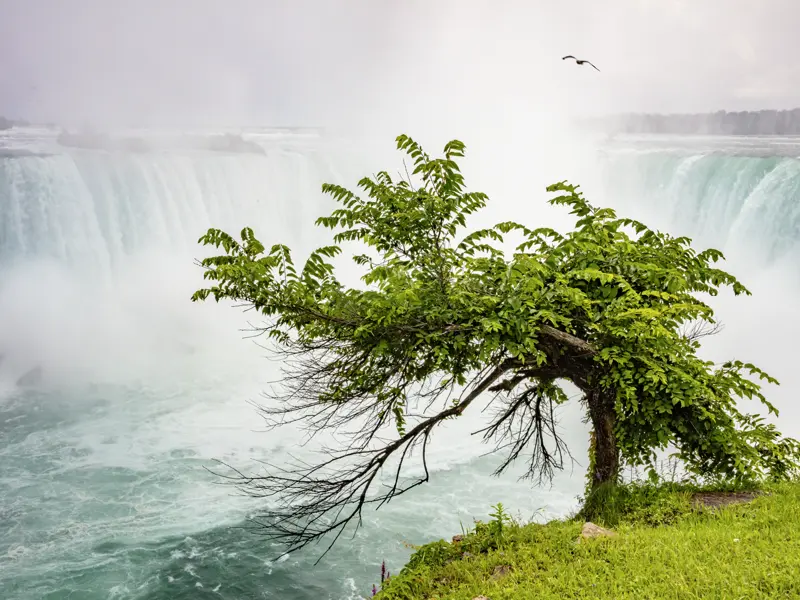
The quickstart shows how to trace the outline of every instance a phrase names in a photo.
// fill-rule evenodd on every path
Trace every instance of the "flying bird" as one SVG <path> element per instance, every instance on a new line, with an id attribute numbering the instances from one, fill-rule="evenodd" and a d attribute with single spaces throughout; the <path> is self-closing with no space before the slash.
<path id="1" fill-rule="evenodd" d="M 563 57 L 562 56 L 562 60 L 570 59 L 571 58 L 575 60 L 578 65 L 582 65 L 585 63 L 591 65 L 595 70 L 600 71 L 594 64 L 587 60 L 578 59 L 572 55 L 568 55 Z"/>

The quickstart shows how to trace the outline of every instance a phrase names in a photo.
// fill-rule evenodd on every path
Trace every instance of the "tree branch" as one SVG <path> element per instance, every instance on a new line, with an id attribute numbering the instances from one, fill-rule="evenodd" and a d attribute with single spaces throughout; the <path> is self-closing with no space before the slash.
<path id="1" fill-rule="evenodd" d="M 563 469 L 565 456 L 575 462 L 565 442 L 558 434 L 555 407 L 562 401 L 566 400 L 563 391 L 554 384 L 553 380 L 545 379 L 529 385 L 519 394 L 508 399 L 489 426 L 475 433 L 484 433 L 484 440 L 495 438 L 498 442 L 494 452 L 508 450 L 508 455 L 495 471 L 495 475 L 501 474 L 520 457 L 527 448 L 530 452 L 527 470 L 523 478 L 535 478 L 539 484 L 545 479 L 552 480 L 555 470 Z M 552 446 L 547 440 L 552 440 Z"/>
<path id="2" fill-rule="evenodd" d="M 570 347 L 587 355 L 592 355 L 596 354 L 596 349 L 589 343 L 571 334 L 559 330 L 547 325 L 543 325 L 539 331 L 555 341 Z"/>
<path id="3" fill-rule="evenodd" d="M 438 424 L 449 418 L 458 416 L 512 366 L 508 360 L 497 365 L 478 373 L 469 389 L 456 404 L 421 421 L 399 438 L 380 448 L 370 449 L 363 443 L 355 443 L 343 451 L 333 452 L 331 457 L 316 465 L 298 464 L 278 467 L 270 464 L 271 470 L 261 476 L 248 476 L 235 469 L 228 480 L 249 496 L 272 499 L 277 503 L 256 520 L 268 539 L 283 545 L 291 552 L 320 541 L 324 536 L 333 533 L 335 537 L 319 559 L 326 554 L 349 524 L 354 524 L 357 530 L 361 523 L 363 507 L 373 504 L 377 507 L 427 481 L 429 476 L 426 459 L 426 450 L 431 431 Z M 402 483 L 401 474 L 404 466 L 414 447 L 422 446 L 422 463 L 424 475 Z M 397 453 L 400 457 L 390 484 L 385 490 L 373 495 L 369 493 L 376 479 L 391 457 Z"/>
<path id="4" fill-rule="evenodd" d="M 710 323 L 703 320 L 691 322 L 693 323 L 682 328 L 681 332 L 681 336 L 690 341 L 695 341 L 703 338 L 704 337 L 715 335 L 720 332 L 724 328 L 723 324 L 718 322 Z"/>

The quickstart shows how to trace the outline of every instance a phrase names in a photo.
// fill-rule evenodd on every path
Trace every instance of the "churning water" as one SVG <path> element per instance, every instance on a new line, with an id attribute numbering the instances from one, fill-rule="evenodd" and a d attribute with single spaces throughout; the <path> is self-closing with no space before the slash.
<path id="1" fill-rule="evenodd" d="M 323 180 L 351 185 L 375 166 L 362 152 L 309 135 L 250 134 L 264 152 L 218 152 L 157 147 L 145 153 L 62 148 L 44 131 L 14 130 L 0 139 L 0 430 L 0 597 L 11 599 L 143 599 L 220 598 L 341 599 L 367 597 L 384 558 L 391 569 L 399 569 L 411 551 L 405 546 L 451 536 L 500 501 L 524 518 L 547 518 L 570 512 L 582 487 L 582 469 L 560 476 L 551 489 L 533 489 L 511 477 L 491 478 L 494 462 L 469 434 L 481 414 L 438 432 L 432 482 L 369 516 L 356 538 L 344 540 L 316 567 L 320 547 L 286 557 L 242 526 L 258 505 L 221 484 L 207 469 L 218 459 L 252 471 L 256 461 L 305 452 L 298 431 L 261 432 L 251 404 L 276 375 L 276 368 L 254 344 L 241 340 L 246 315 L 220 306 L 191 304 L 188 297 L 201 281 L 191 259 L 202 254 L 195 241 L 209 225 L 234 230 L 252 224 L 263 241 L 279 240 L 305 251 L 318 244 L 311 222 L 331 207 L 318 191 Z M 595 190 L 615 206 L 743 257 L 736 264 L 753 276 L 755 293 L 768 284 L 773 311 L 764 314 L 765 299 L 734 314 L 724 299 L 720 306 L 726 320 L 742 317 L 723 346 L 710 347 L 712 353 L 747 347 L 767 369 L 790 367 L 761 327 L 776 328 L 789 313 L 780 302 L 794 292 L 799 221 L 800 162 L 777 141 L 763 140 L 757 153 L 729 141 L 703 146 L 678 141 L 666 146 L 641 141 L 610 146 L 597 160 L 602 169 Z M 586 430 L 573 411 L 565 416 L 566 436 L 578 458 L 585 453 Z M 39 366 L 42 380 L 31 388 L 16 386 L 17 378 Z M 763 276 L 769 267 L 782 274 L 781 287 Z M 782 336 L 795 326 L 783 323 Z"/>

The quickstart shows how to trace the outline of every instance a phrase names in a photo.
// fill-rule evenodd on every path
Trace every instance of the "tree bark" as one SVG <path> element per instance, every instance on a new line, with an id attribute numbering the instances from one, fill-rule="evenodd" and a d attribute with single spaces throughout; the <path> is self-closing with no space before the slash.
<path id="1" fill-rule="evenodd" d="M 577 337 L 565 332 L 556 329 L 547 325 L 543 325 L 540 332 L 557 342 L 581 353 L 585 355 L 592 355 L 596 354 L 595 348 L 587 342 Z"/>
<path id="2" fill-rule="evenodd" d="M 593 471 L 591 475 L 591 490 L 605 483 L 615 483 L 619 480 L 620 468 L 619 450 L 614 429 L 616 417 L 614 407 L 614 395 L 607 391 L 595 389 L 587 392 L 587 399 L 593 430 Z"/>

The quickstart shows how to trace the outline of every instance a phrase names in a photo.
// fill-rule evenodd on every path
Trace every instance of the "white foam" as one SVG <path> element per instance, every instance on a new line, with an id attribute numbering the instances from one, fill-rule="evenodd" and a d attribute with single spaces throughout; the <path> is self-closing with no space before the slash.
<path id="1" fill-rule="evenodd" d="M 18 488 L 40 486 L 40 506 L 22 505 L 64 535 L 12 551 L 30 569 L 46 569 L 49 562 L 116 535 L 129 542 L 160 540 L 237 523 L 261 503 L 235 496 L 203 469 L 218 458 L 248 470 L 258 468 L 253 459 L 282 459 L 289 450 L 308 458 L 312 448 L 297 448 L 300 433 L 289 428 L 265 434 L 251 404 L 276 376 L 276 365 L 263 358 L 264 352 L 240 338 L 248 316 L 215 303 L 191 304 L 188 296 L 203 282 L 191 259 L 208 253 L 192 244 L 209 224 L 231 229 L 251 222 L 264 242 L 279 240 L 306 251 L 317 233 L 310 228 L 312 217 L 328 211 L 311 181 L 327 179 L 370 172 L 320 152 L 297 149 L 256 157 L 229 157 L 214 163 L 192 157 L 77 157 L 42 158 L 15 166 L 14 190 L 25 177 L 37 182 L 27 193 L 45 194 L 47 211 L 31 210 L 18 229 L 12 253 L 20 260 L 12 267 L 6 261 L 0 281 L 0 349 L 15 355 L 3 366 L 40 360 L 45 369 L 45 388 L 24 397 L 24 419 L 17 417 L 21 395 L 0 366 L 0 423 L 10 434 L 29 426 L 27 416 L 52 420 L 0 447 L 0 459 Z M 558 478 L 555 488 L 534 491 L 511 476 L 496 480 L 486 477 L 496 462 L 474 459 L 491 448 L 470 435 L 486 418 L 477 404 L 458 420 L 439 427 L 432 443 L 429 468 L 439 474 L 424 489 L 364 518 L 371 537 L 387 544 L 450 533 L 498 500 L 527 517 L 559 516 L 570 510 L 582 485 L 582 468 Z M 756 300 L 717 300 L 728 330 L 708 343 L 707 352 L 722 355 L 747 350 L 747 356 L 785 380 L 779 404 L 789 406 L 794 385 L 792 355 L 770 332 L 793 333 L 790 298 L 797 296 L 785 265 L 774 264 L 775 271 L 753 281 Z M 493 195 L 492 207 L 474 225 L 511 218 L 536 225 L 566 226 L 572 219 L 556 209 L 544 208 L 545 193 L 528 181 L 527 156 L 510 165 L 491 160 L 489 147 L 471 158 L 466 174 L 470 186 Z M 586 428 L 574 403 L 565 408 L 564 431 L 577 458 L 585 456 Z M 595 168 L 577 167 L 570 175 L 585 173 L 588 198 L 597 205 L 602 197 Z M 560 171 L 542 162 L 535 185 L 559 180 Z M 54 496 L 77 512 L 71 522 L 55 512 Z M 59 484 L 49 487 L 39 475 L 42 468 Z M 715 194 L 714 211 L 723 209 L 723 194 Z M 664 224 L 679 233 L 679 225 L 662 214 Z M 20 463 L 20 456 L 43 462 L 35 467 Z M 691 177 L 692 164 L 683 164 L 681 177 Z M 13 206 L 17 215 L 23 206 L 16 195 Z M 197 545 L 183 551 L 197 557 Z M 418 461 L 411 473 L 421 473 Z"/>

